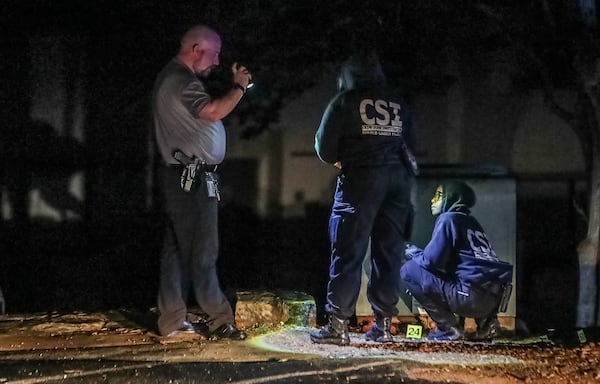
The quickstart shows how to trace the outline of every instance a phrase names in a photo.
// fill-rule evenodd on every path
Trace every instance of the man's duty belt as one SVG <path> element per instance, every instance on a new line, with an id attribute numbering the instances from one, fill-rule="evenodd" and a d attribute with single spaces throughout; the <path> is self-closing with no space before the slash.
<path id="1" fill-rule="evenodd" d="M 207 164 L 199 163 L 196 167 L 198 171 L 209 172 L 216 172 L 218 165 Z M 186 168 L 188 166 L 181 164 L 171 164 L 165 163 L 164 165 L 167 167 L 171 168 L 178 169 Z"/>
<path id="2" fill-rule="evenodd" d="M 200 163 L 199 168 L 201 170 L 205 172 L 216 172 L 218 165 L 212 164 Z"/>
<path id="3" fill-rule="evenodd" d="M 187 192 L 190 192 L 197 178 L 201 180 L 201 174 L 204 173 L 209 197 L 218 197 L 218 183 L 213 172 L 216 172 L 217 165 L 210 165 L 194 157 L 191 158 L 181 152 L 182 151 L 177 150 L 173 153 L 173 157 L 182 165 L 182 171 L 180 184 L 182 189 Z"/>
<path id="4" fill-rule="evenodd" d="M 219 166 L 216 164 L 208 164 L 194 157 L 190 157 L 186 155 L 182 152 L 177 149 L 173 154 L 173 158 L 177 160 L 181 164 L 169 164 L 169 166 L 182 166 L 187 167 L 191 165 L 195 165 L 196 169 L 205 172 L 215 172 Z"/>

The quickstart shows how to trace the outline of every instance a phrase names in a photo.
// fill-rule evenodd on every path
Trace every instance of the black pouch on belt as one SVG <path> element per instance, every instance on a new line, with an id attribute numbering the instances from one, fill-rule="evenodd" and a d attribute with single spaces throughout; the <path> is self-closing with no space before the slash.
<path id="1" fill-rule="evenodd" d="M 500 303 L 498 308 L 498 312 L 506 312 L 511 295 L 512 291 L 512 284 L 510 283 L 506 283 L 508 284 L 503 285 L 503 289 L 502 291 Z"/>

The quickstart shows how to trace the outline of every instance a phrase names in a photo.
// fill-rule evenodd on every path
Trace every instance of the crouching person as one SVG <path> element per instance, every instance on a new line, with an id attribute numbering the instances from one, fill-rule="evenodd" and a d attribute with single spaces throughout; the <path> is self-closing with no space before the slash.
<path id="1" fill-rule="evenodd" d="M 432 340 L 461 340 L 464 336 L 458 317 L 467 317 L 474 318 L 477 324 L 477 332 L 475 338 L 480 340 L 493 338 L 499 330 L 497 315 L 500 306 L 506 304 L 506 293 L 510 294 L 513 269 L 512 265 L 499 260 L 478 221 L 469 212 L 477 200 L 474 192 L 465 182 L 453 181 L 438 186 L 431 201 L 431 214 L 437 217 L 431 239 L 423 250 L 409 245 L 405 253 L 408 260 L 401 269 L 401 278 L 408 290 L 436 323 L 437 329 L 429 333 L 428 338 Z"/>

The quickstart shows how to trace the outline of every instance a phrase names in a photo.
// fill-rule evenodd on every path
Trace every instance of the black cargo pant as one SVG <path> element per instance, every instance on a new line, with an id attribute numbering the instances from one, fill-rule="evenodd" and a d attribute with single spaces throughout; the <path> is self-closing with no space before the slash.
<path id="1" fill-rule="evenodd" d="M 405 242 L 411 231 L 413 214 L 413 207 L 411 201 L 411 190 L 415 180 L 402 164 L 388 166 L 351 168 L 338 177 L 337 184 L 329 225 L 331 248 L 331 260 L 327 296 L 326 311 L 342 319 L 348 319 L 354 314 L 361 283 L 362 264 L 371 237 L 371 274 L 367 289 L 367 297 L 376 316 L 381 317 L 393 316 L 397 314 L 397 305 L 400 294 L 400 284 L 399 273 L 403 261 Z"/>
<path id="2" fill-rule="evenodd" d="M 181 327 L 186 318 L 188 293 L 192 289 L 199 307 L 209 316 L 209 330 L 212 331 L 222 324 L 234 322 L 233 310 L 221 289 L 218 279 L 216 267 L 218 255 L 218 207 L 216 198 L 208 196 L 207 189 L 203 179 L 196 181 L 195 186 L 190 192 L 184 192 L 180 186 L 181 167 L 160 166 L 158 174 L 166 213 L 166 229 L 160 264 L 160 281 L 158 297 L 158 308 L 159 312 L 158 327 L 161 335 L 166 335 Z"/>

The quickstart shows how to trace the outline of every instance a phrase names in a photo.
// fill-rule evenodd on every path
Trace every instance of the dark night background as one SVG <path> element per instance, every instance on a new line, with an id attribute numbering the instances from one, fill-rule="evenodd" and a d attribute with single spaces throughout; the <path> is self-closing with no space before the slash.
<path id="1" fill-rule="evenodd" d="M 241 138 L 252 141 L 277 121 L 280 108 L 317 81 L 324 68 L 340 62 L 357 42 L 375 47 L 381 55 L 388 74 L 409 94 L 418 90 L 443 93 L 448 79 L 436 64 L 447 43 L 475 61 L 489 48 L 512 43 L 473 11 L 472 2 L 406 2 L 402 7 L 391 1 L 366 2 L 352 1 L 185 1 L 8 1 L 0 4 L 0 66 L 1 86 L 0 105 L 2 186 L 8 191 L 14 218 L 0 223 L 0 283 L 10 312 L 91 309 L 126 307 L 148 308 L 155 305 L 158 279 L 158 257 L 162 234 L 160 204 L 146 172 L 153 159 L 148 150 L 150 128 L 149 101 L 154 78 L 162 66 L 176 53 L 179 36 L 190 26 L 201 21 L 215 26 L 223 36 L 222 62 L 242 61 L 251 68 L 257 83 L 257 94 L 246 99 L 229 119 L 242 125 Z M 321 308 L 328 268 L 327 205 L 311 204 L 304 219 L 286 220 L 276 214 L 260 217 L 251 208 L 234 200 L 221 205 L 221 282 L 228 293 L 247 288 L 292 289 L 312 294 Z M 576 244 L 584 229 L 570 200 L 580 199 L 573 186 L 585 176 L 571 175 L 550 181 L 568 190 L 566 197 L 533 199 L 530 194 L 519 196 L 517 218 L 519 298 L 516 311 L 533 329 L 574 324 L 577 282 Z M 30 119 L 35 62 L 31 44 L 43 37 L 60 37 L 69 46 L 63 63 L 75 73 L 83 61 L 85 100 L 84 144 L 69 139 L 68 129 L 75 116 L 64 115 L 66 130 L 60 138 L 47 134 L 43 125 Z M 56 222 L 28 218 L 26 192 L 45 175 L 69 175 L 78 170 L 85 170 L 85 205 L 78 208 L 83 220 Z M 545 34 L 537 24 L 523 22 L 537 12 L 525 2 L 502 2 L 502 10 L 523 14 L 508 30 L 525 43 L 550 52 L 556 42 L 530 41 Z M 549 69 L 558 86 L 571 80 L 563 52 L 554 50 L 556 66 Z M 521 88 L 535 87 L 539 77 L 525 66 L 518 72 Z M 221 168 L 224 176 L 237 174 L 227 159 Z M 536 175 L 529 175 L 520 181 L 535 189 Z M 51 194 L 64 187 L 40 182 Z M 56 195 L 57 204 L 75 204 Z M 531 296 L 544 290 L 547 295 Z M 35 60 L 54 60 L 51 56 Z M 73 85 L 67 78 L 65 88 Z"/>

